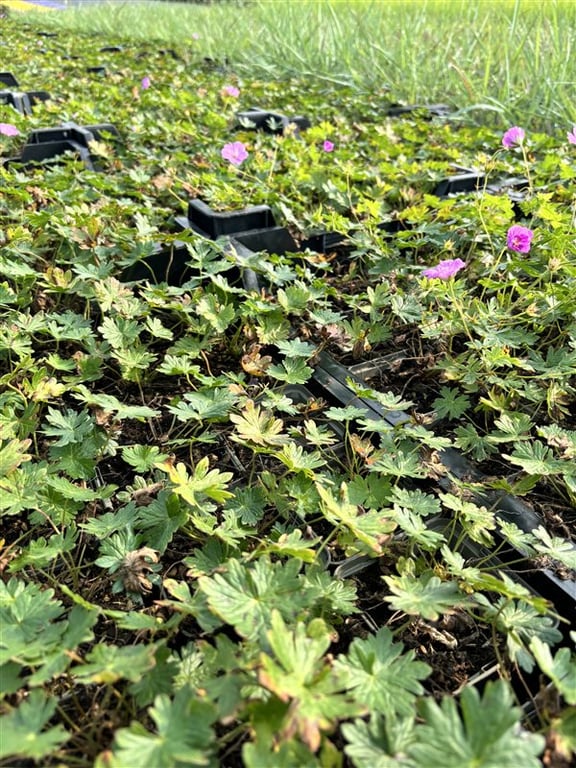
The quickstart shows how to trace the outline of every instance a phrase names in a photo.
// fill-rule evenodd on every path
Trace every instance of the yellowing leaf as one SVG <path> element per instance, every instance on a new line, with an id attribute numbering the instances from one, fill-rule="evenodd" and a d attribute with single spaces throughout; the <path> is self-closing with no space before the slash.
<path id="1" fill-rule="evenodd" d="M 230 419 L 236 426 L 237 436 L 231 437 L 238 442 L 249 442 L 263 446 L 273 446 L 285 444 L 288 438 L 280 434 L 284 425 L 280 419 L 276 419 L 270 412 L 264 411 L 251 400 L 248 400 L 245 407 L 240 414 L 231 414 Z"/>
<path id="2" fill-rule="evenodd" d="M 31 455 L 23 452 L 30 447 L 31 441 L 30 439 L 21 440 L 13 439 L 4 444 L 0 449 L 0 477 L 5 477 L 15 470 L 20 464 L 31 459 Z"/>
<path id="3" fill-rule="evenodd" d="M 59 382 L 53 377 L 42 379 L 32 394 L 32 400 L 39 402 L 45 402 L 53 398 L 60 396 L 66 389 L 66 385 Z"/>
<path id="4" fill-rule="evenodd" d="M 194 474 L 189 476 L 185 464 L 180 462 L 174 466 L 168 461 L 156 464 L 156 466 L 166 471 L 174 486 L 173 490 L 192 506 L 198 506 L 205 497 L 209 497 L 217 502 L 222 503 L 235 494 L 225 490 L 226 484 L 233 477 L 231 472 L 221 472 L 216 469 L 208 471 L 209 462 L 206 456 L 199 461 L 194 470 Z"/>

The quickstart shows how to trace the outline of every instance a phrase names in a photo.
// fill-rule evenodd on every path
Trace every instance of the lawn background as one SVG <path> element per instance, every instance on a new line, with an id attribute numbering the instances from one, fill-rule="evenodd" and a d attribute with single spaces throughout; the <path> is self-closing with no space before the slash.
<path id="1" fill-rule="evenodd" d="M 572 89 L 576 80 L 576 59 L 573 55 L 576 4 L 565 0 L 500 0 L 418 0 L 394 2 L 314 0 L 256 0 L 252 2 L 220 2 L 209 5 L 167 2 L 116 2 L 80 3 L 62 12 L 17 14 L 24 20 L 36 20 L 46 29 L 91 31 L 112 40 L 154 40 L 194 49 L 209 58 L 225 60 L 239 73 L 276 78 L 299 76 L 355 86 L 359 98 L 385 86 L 395 102 L 445 102 L 462 110 L 463 119 L 503 126 L 513 123 L 530 125 L 533 130 L 562 131 L 576 119 Z"/>

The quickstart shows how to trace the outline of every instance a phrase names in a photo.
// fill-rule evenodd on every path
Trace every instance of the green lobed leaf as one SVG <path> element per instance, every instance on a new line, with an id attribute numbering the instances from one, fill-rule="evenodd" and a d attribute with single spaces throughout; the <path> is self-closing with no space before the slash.
<path id="1" fill-rule="evenodd" d="M 395 642 L 389 628 L 383 627 L 376 634 L 363 639 L 357 638 L 353 640 L 346 656 L 339 656 L 335 663 L 335 669 L 341 674 L 347 689 L 352 692 L 356 700 L 372 712 L 378 712 L 391 719 L 397 716 L 409 717 L 412 713 L 416 698 L 424 692 L 420 681 L 428 677 L 432 670 L 428 665 L 415 659 L 413 650 L 403 653 L 404 647 L 402 643 Z"/>
<path id="2" fill-rule="evenodd" d="M 147 645 L 131 646 L 120 647 L 112 644 L 99 643 L 93 647 L 87 655 L 85 664 L 76 666 L 73 671 L 79 680 L 101 684 L 110 684 L 122 679 L 137 682 L 155 666 L 155 659 L 156 645 L 152 643 Z"/>
<path id="3" fill-rule="evenodd" d="M 368 722 L 364 720 L 356 720 L 352 723 L 346 723 L 342 725 L 342 733 L 348 743 L 345 747 L 345 753 L 350 759 L 354 768 L 414 768 L 414 762 L 406 756 L 406 750 L 413 741 L 414 722 L 411 717 L 398 719 L 393 717 L 384 717 L 379 714 L 373 714 Z"/>
<path id="4" fill-rule="evenodd" d="M 273 563 L 265 556 L 252 563 L 244 563 L 235 559 L 229 560 L 223 573 L 200 577 L 198 581 L 200 589 L 206 596 L 211 610 L 225 622 L 232 625 L 240 635 L 255 641 L 269 627 L 273 610 L 277 608 L 286 619 L 293 618 L 308 600 L 302 589 L 302 584 L 299 574 L 302 563 L 294 558 L 285 564 L 278 562 Z"/>
<path id="5" fill-rule="evenodd" d="M 300 622 L 292 629 L 286 625 L 278 611 L 273 611 L 271 618 L 271 629 L 266 633 L 272 653 L 262 653 L 260 659 L 259 682 L 265 688 L 273 692 L 280 701 L 290 703 L 281 729 L 287 733 L 295 732 L 313 753 L 321 747 L 322 733 L 334 729 L 338 720 L 359 714 L 364 709 L 344 694 L 342 682 L 336 671 L 331 669 L 325 655 L 331 643 L 330 632 L 322 620 L 316 620 L 307 627 Z"/>
<path id="6" fill-rule="evenodd" d="M 19 706 L 8 713 L 0 717 L 0 758 L 30 758 L 37 761 L 52 754 L 59 747 L 69 739 L 70 735 L 61 724 L 43 730 L 55 713 L 57 703 L 55 698 L 48 699 L 40 690 L 33 690 Z"/>
<path id="7" fill-rule="evenodd" d="M 537 636 L 533 636 L 530 641 L 529 646 L 541 671 L 552 681 L 565 700 L 568 705 L 576 705 L 576 658 L 567 647 L 560 648 L 553 657 L 550 645 Z"/>
<path id="8" fill-rule="evenodd" d="M 393 594 L 383 598 L 396 609 L 410 615 L 415 615 L 431 621 L 436 621 L 440 615 L 466 603 L 467 599 L 460 590 L 456 582 L 450 581 L 443 582 L 440 578 L 428 572 L 416 577 L 410 575 L 383 577 L 388 586 Z"/>
<path id="9" fill-rule="evenodd" d="M 460 709 L 455 698 L 444 697 L 439 705 L 429 697 L 421 702 L 420 709 L 424 722 L 415 726 L 413 743 L 407 749 L 408 756 L 413 760 L 416 768 L 520 768 L 541 768 L 539 757 L 544 747 L 544 736 L 519 730 L 521 713 L 513 704 L 513 695 L 506 681 L 488 682 L 482 697 L 474 687 L 467 687 L 462 691 Z"/>
<path id="10" fill-rule="evenodd" d="M 212 727 L 216 718 L 215 709 L 210 702 L 201 700 L 186 686 L 177 691 L 173 699 L 165 694 L 158 695 L 148 713 L 155 725 L 155 731 L 151 732 L 138 722 L 133 722 L 129 728 L 121 728 L 116 731 L 112 757 L 108 764 L 112 768 L 126 768 L 131 765 L 140 768 L 184 768 L 188 766 L 207 768 L 216 768 L 217 764 L 214 757 L 215 743 L 215 735 Z"/>
<path id="11" fill-rule="evenodd" d="M 226 387 L 208 389 L 196 392 L 187 392 L 182 399 L 175 405 L 169 405 L 168 410 L 181 422 L 195 421 L 201 422 L 211 420 L 218 421 L 226 419 L 231 409 L 237 401 L 237 397 Z"/>

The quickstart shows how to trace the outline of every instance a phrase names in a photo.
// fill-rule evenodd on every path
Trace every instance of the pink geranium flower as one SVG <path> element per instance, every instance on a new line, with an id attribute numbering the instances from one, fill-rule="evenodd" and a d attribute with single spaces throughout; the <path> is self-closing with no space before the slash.
<path id="1" fill-rule="evenodd" d="M 222 90 L 222 94 L 234 98 L 238 98 L 240 94 L 240 90 L 236 87 L 232 85 L 226 85 Z"/>
<path id="2" fill-rule="evenodd" d="M 508 230 L 507 237 L 507 244 L 508 248 L 520 253 L 526 253 L 530 252 L 531 242 L 535 232 L 525 227 L 518 225 L 514 225 Z"/>
<path id="3" fill-rule="evenodd" d="M 6 136 L 10 137 L 19 135 L 20 133 L 17 127 L 12 124 L 4 123 L 0 123 L 0 134 Z"/>
<path id="4" fill-rule="evenodd" d="M 146 76 L 142 78 L 141 84 L 141 88 L 144 90 L 150 88 L 151 84 L 151 78 L 148 76 Z"/>
<path id="5" fill-rule="evenodd" d="M 234 165 L 237 166 L 241 165 L 248 156 L 248 153 L 245 146 L 241 141 L 234 142 L 225 144 L 221 151 L 221 155 L 223 159 L 227 160 Z"/>
<path id="6" fill-rule="evenodd" d="M 517 126 L 513 126 L 506 131 L 503 135 L 502 140 L 502 145 L 507 149 L 509 149 L 516 145 L 518 145 L 522 143 L 525 137 L 525 132 L 521 127 Z"/>
<path id="7" fill-rule="evenodd" d="M 422 274 L 429 279 L 439 279 L 446 280 L 454 276 L 459 271 L 466 266 L 465 262 L 459 258 L 456 259 L 440 261 L 436 266 L 423 270 Z"/>
<path id="8" fill-rule="evenodd" d="M 323 150 L 326 152 L 332 152 L 334 149 L 334 143 L 326 139 L 323 143 Z"/>
<path id="9" fill-rule="evenodd" d="M 568 132 L 567 135 L 568 142 L 572 144 L 576 144 L 576 125 L 573 125 L 573 128 L 572 132 Z"/>

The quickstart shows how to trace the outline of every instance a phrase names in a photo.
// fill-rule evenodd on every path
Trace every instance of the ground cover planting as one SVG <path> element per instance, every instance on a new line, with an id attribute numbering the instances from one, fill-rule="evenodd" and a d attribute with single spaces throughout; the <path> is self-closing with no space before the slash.
<path id="1" fill-rule="evenodd" d="M 0 765 L 113 767 L 248 766 L 523 768 L 574 765 L 576 723 L 576 558 L 574 542 L 576 488 L 575 125 L 518 121 L 497 125 L 466 121 L 448 97 L 408 109 L 383 87 L 362 100 L 351 83 L 253 75 L 194 47 L 52 31 L 8 17 L 4 24 L 0 104 L 0 698 Z"/>

